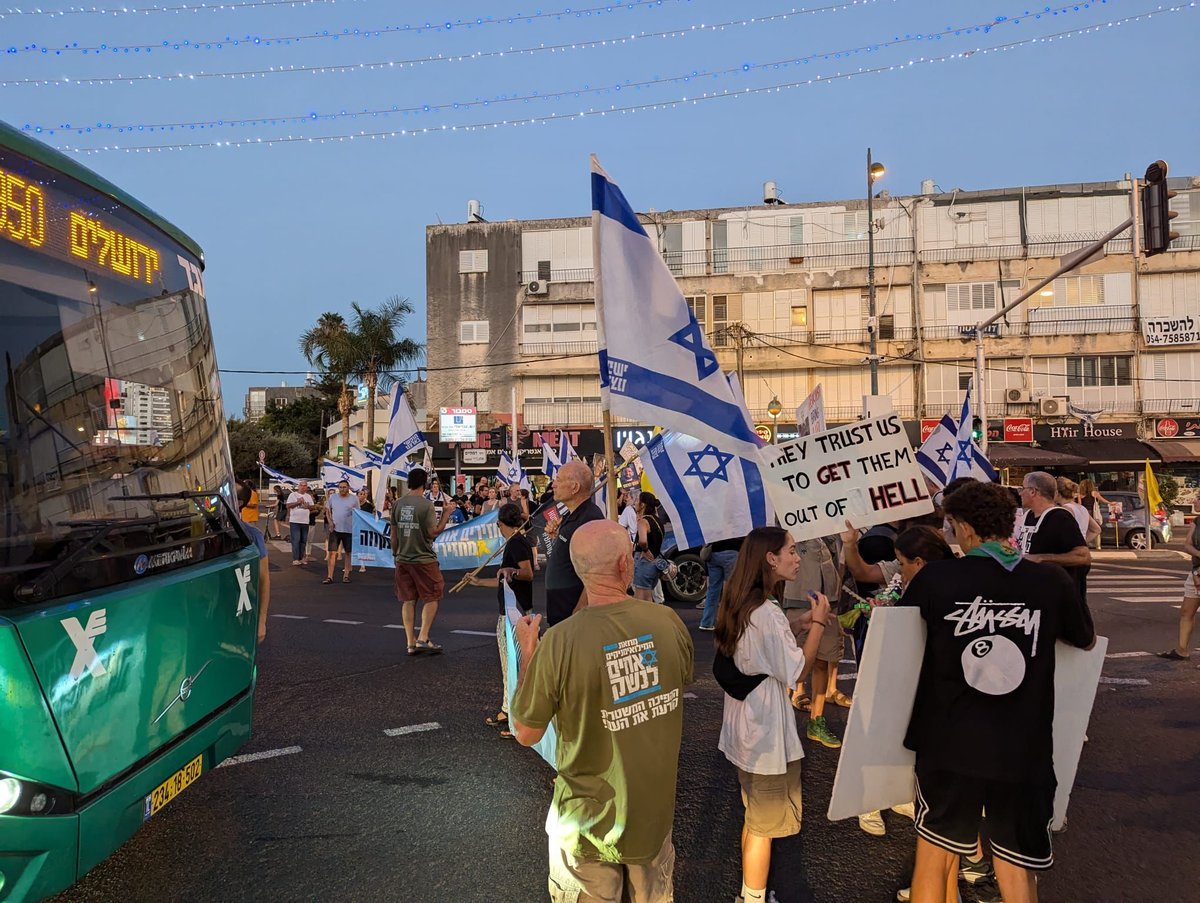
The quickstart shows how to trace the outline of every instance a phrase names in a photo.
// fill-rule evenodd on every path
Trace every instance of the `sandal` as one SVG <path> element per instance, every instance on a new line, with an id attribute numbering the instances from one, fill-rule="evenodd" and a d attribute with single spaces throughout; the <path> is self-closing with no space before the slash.
<path id="1" fill-rule="evenodd" d="M 853 700 L 839 690 L 835 690 L 834 692 L 826 696 L 827 700 L 839 706 L 846 708 L 850 708 Z"/>
<path id="2" fill-rule="evenodd" d="M 442 653 L 443 649 L 441 645 L 437 644 L 430 640 L 416 640 L 416 647 L 419 651 L 431 654 L 438 654 Z"/>
<path id="3" fill-rule="evenodd" d="M 344 574 L 342 579 L 342 583 L 347 584 L 351 582 L 348 574 Z"/>
<path id="4" fill-rule="evenodd" d="M 1177 661 L 1186 661 L 1190 659 L 1190 655 L 1181 655 L 1174 648 L 1166 651 L 1157 653 L 1157 656 L 1161 658 Z"/>
<path id="5" fill-rule="evenodd" d="M 797 710 L 811 711 L 811 699 L 809 695 L 805 693 L 793 693 L 791 699 L 792 706 Z"/>
<path id="6" fill-rule="evenodd" d="M 333 581 L 331 577 L 327 577 L 323 579 L 322 583 L 323 585 L 332 584 Z"/>
<path id="7" fill-rule="evenodd" d="M 511 731 L 507 729 L 503 729 L 499 731 L 499 737 L 506 739 L 511 739 L 515 738 L 515 734 Z"/>
<path id="8" fill-rule="evenodd" d="M 415 656 L 418 652 L 418 647 L 415 645 L 407 645 L 407 654 L 410 656 Z"/>
<path id="9" fill-rule="evenodd" d="M 485 719 L 485 723 L 490 726 L 502 726 L 508 723 L 508 716 L 504 713 L 498 713 L 494 716 L 489 716 Z"/>

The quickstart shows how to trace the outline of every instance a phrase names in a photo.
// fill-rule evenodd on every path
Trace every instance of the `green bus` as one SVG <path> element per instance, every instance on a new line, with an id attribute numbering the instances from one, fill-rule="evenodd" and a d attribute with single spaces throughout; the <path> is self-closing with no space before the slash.
<path id="1" fill-rule="evenodd" d="M 112 853 L 180 792 L 248 742 L 255 680 L 259 554 L 237 516 L 216 359 L 204 296 L 202 251 L 188 236 L 98 175 L 13 128 L 0 124 L 0 599 L 0 902 L 40 900 L 69 886 Z"/>

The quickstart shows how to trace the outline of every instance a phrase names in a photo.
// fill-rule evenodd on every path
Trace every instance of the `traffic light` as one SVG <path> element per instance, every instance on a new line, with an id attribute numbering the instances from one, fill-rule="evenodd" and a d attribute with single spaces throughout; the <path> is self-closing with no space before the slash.
<path id="1" fill-rule="evenodd" d="M 1176 217 L 1178 213 L 1169 209 L 1169 200 L 1178 193 L 1167 187 L 1168 164 L 1164 161 L 1158 160 L 1147 168 L 1145 175 L 1145 185 L 1141 194 L 1143 237 L 1143 252 L 1146 257 L 1162 253 L 1168 250 L 1171 241 L 1179 237 L 1178 233 L 1169 229 L 1170 220 Z"/>
<path id="2" fill-rule="evenodd" d="M 982 419 L 977 416 L 973 417 L 971 435 L 973 441 L 979 442 L 983 437 Z"/>

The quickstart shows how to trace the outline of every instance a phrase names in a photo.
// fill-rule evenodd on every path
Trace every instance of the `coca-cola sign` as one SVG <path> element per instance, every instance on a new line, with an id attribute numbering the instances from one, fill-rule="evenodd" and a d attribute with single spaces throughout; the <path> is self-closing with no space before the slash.
<path id="1" fill-rule="evenodd" d="M 1004 441 L 1008 443 L 1029 443 L 1033 441 L 1033 422 L 1031 418 L 1005 418 L 1004 423 Z"/>
<path id="2" fill-rule="evenodd" d="M 1155 434 L 1156 438 L 1170 439 L 1175 438 L 1191 438 L 1200 437 L 1200 418 L 1192 417 L 1182 418 L 1160 418 L 1155 423 Z"/>

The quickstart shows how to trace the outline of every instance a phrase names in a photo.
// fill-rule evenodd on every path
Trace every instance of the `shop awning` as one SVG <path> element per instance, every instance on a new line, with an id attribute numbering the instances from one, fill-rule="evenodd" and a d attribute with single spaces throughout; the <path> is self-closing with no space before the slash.
<path id="1" fill-rule="evenodd" d="M 1191 463 L 1200 462 L 1200 440 L 1171 440 L 1147 441 L 1143 443 L 1158 453 L 1164 463 Z"/>
<path id="2" fill-rule="evenodd" d="M 1029 467 L 1070 466 L 1079 466 L 1087 463 L 1086 458 L 1023 444 L 989 443 L 987 455 L 994 467 L 1025 466 Z"/>
<path id="3" fill-rule="evenodd" d="M 1063 454 L 1076 456 L 1093 465 L 1114 465 L 1128 467 L 1143 465 L 1148 457 L 1153 461 L 1160 457 L 1157 453 L 1135 439 L 1071 439 L 1069 440 L 1048 440 L 1041 443 L 1043 448 Z"/>

